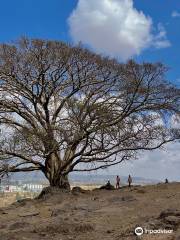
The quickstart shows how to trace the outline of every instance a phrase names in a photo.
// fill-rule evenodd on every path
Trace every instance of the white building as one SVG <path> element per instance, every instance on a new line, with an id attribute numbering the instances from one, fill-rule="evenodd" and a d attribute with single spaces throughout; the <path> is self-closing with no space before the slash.
<path id="1" fill-rule="evenodd" d="M 14 185 L 4 185 L 6 186 L 2 186 L 1 189 L 3 192 L 19 192 L 23 191 L 22 188 L 22 187 Z"/>
<path id="2" fill-rule="evenodd" d="M 29 183 L 31 184 L 23 184 L 23 186 L 22 186 L 24 190 L 29 191 L 41 191 L 42 190 L 44 186 L 40 184 L 33 184 Z"/>

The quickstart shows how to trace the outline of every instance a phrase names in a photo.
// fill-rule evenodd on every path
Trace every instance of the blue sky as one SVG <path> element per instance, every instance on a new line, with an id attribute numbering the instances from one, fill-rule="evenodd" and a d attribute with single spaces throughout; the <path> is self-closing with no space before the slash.
<path id="1" fill-rule="evenodd" d="M 70 29 L 67 21 L 72 12 L 77 6 L 78 0 L 14 0 L 0 0 L 1 13 L 0 16 L 0 42 L 6 42 L 18 39 L 22 35 L 39 38 L 62 40 L 65 41 L 72 42 L 73 40 L 69 33 Z M 180 72 L 179 68 L 180 60 L 180 49 L 179 45 L 180 39 L 180 17 L 172 17 L 172 13 L 175 11 L 180 12 L 180 4 L 179 0 L 165 0 L 167 1 L 159 0 L 154 1 L 146 0 L 134 0 L 134 8 L 143 12 L 146 16 L 150 16 L 153 22 L 152 28 L 157 28 L 158 23 L 161 23 L 166 31 L 166 36 L 171 45 L 171 46 L 159 49 L 151 47 L 141 51 L 139 55 L 133 55 L 132 57 L 139 61 L 161 61 L 170 67 L 167 78 L 173 81 L 180 79 Z"/>
<path id="2" fill-rule="evenodd" d="M 16 40 L 22 36 L 27 36 L 33 38 L 53 39 L 76 43 L 80 40 L 87 46 L 97 52 L 116 57 L 121 61 L 125 61 L 131 57 L 138 61 L 145 61 L 154 62 L 161 61 L 170 68 L 167 74 L 167 79 L 179 85 L 180 83 L 180 0 L 174 0 L 105 0 L 8 0 L 0 0 L 0 6 L 1 10 L 0 19 L 0 42 L 8 42 Z M 179 144 L 170 144 L 164 153 L 159 150 L 141 157 L 136 163 L 127 163 L 122 166 L 113 168 L 109 173 L 113 173 L 125 175 L 129 174 L 153 178 L 159 178 L 163 179 L 167 177 L 174 180 L 180 180 L 179 173 L 180 166 L 179 159 Z M 157 168 L 154 168 L 155 164 Z"/>
<path id="3" fill-rule="evenodd" d="M 45 0 L 0 0 L 1 13 L 0 16 L 0 30 L 1 32 L 0 37 L 0 41 L 2 42 L 16 39 L 23 35 L 31 37 L 64 40 L 70 40 L 67 33 L 68 31 L 68 27 L 66 21 L 73 8 L 75 7 L 76 1 L 72 0 L 51 0 L 53 1 Z"/>
<path id="4" fill-rule="evenodd" d="M 170 67 L 168 77 L 171 80 L 175 81 L 180 79 L 180 57 L 179 59 L 180 53 L 180 45 L 179 47 L 180 40 L 180 17 L 172 17 L 172 13 L 176 10 L 179 14 L 180 12 L 180 1 L 176 0 L 164 0 L 166 1 L 161 0 L 151 1 L 147 0 L 141 1 L 143 0 L 136 0 L 135 2 L 135 6 L 140 10 L 141 10 L 146 14 L 151 16 L 153 20 L 154 23 L 157 24 L 160 22 L 165 26 L 167 32 L 167 36 L 169 40 L 171 43 L 171 47 L 163 49 L 156 50 L 148 49 L 150 50 L 144 52 L 140 58 L 141 59 L 149 61 L 161 61 Z"/>

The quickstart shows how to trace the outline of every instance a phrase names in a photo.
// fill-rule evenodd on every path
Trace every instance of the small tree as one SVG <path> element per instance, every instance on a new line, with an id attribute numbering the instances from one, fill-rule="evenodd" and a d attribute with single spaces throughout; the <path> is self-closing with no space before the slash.
<path id="1" fill-rule="evenodd" d="M 19 172 L 42 171 L 49 181 L 51 186 L 56 186 L 69 189 L 68 174 L 73 171 L 90 171 L 111 166 L 136 157 L 138 151 L 155 149 L 176 138 L 175 133 L 170 127 L 166 120 L 174 113 L 179 113 L 180 91 L 164 80 L 165 67 L 160 63 L 153 64 L 147 63 L 138 64 L 132 61 L 122 65 L 115 60 L 102 57 L 78 46 L 72 47 L 62 42 L 38 40 L 21 39 L 18 43 L 10 45 L 0 44 L 0 113 L 1 133 L 0 152 L 1 156 L 0 167 L 1 175 L 11 172 Z"/>

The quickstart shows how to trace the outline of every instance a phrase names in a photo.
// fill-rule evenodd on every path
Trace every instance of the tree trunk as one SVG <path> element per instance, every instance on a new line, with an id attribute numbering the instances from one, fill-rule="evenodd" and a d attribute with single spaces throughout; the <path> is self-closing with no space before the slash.
<path id="1" fill-rule="evenodd" d="M 56 187 L 64 189 L 70 190 L 70 185 L 69 183 L 67 173 L 66 175 L 61 172 L 60 168 L 62 163 L 57 153 L 52 153 L 47 157 L 45 167 L 45 174 L 49 181 L 51 187 Z"/>

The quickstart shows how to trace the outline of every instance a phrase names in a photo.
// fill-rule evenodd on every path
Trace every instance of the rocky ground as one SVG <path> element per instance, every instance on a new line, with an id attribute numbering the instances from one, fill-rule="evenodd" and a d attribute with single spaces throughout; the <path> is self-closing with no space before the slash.
<path id="1" fill-rule="evenodd" d="M 117 190 L 105 190 L 83 191 L 78 188 L 70 193 L 55 191 L 45 195 L 40 199 L 33 200 L 27 199 L 13 204 L 5 208 L 0 208 L 0 240 L 102 240 L 146 239 L 149 240 L 180 240 L 180 183 L 172 183 L 170 184 L 163 184 L 141 187 L 124 188 Z M 134 234 L 134 229 L 138 226 L 148 230 L 173 230 L 173 233 L 164 234 L 160 233 L 152 234 L 144 234 L 138 237 Z"/>

